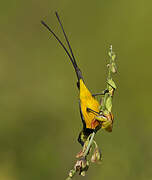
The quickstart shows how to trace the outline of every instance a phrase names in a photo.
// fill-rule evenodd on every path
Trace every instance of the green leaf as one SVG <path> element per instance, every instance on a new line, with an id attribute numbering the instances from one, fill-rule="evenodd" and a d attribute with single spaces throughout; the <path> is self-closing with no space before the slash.
<path id="1" fill-rule="evenodd" d="M 113 53 L 111 57 L 113 61 L 115 60 L 116 56 L 114 53 Z"/>
<path id="2" fill-rule="evenodd" d="M 112 97 L 110 96 L 108 96 L 106 100 L 106 105 L 105 103 L 106 107 L 107 111 L 108 109 L 108 112 L 111 112 L 112 108 Z"/>
<path id="3" fill-rule="evenodd" d="M 115 89 L 117 88 L 116 85 L 112 79 L 108 79 L 107 82 L 109 85 Z"/>

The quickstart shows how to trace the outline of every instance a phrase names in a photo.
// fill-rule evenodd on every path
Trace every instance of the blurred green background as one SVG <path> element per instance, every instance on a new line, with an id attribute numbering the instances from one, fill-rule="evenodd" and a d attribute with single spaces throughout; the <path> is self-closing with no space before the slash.
<path id="1" fill-rule="evenodd" d="M 103 179 L 110 180 L 152 180 L 152 137 L 151 98 L 152 86 L 151 82 L 152 74 L 151 46 L 152 38 L 151 31 L 152 33 L 151 12 L 152 2 L 140 0 L 119 0 L 115 1 L 105 0 L 84 1 L 80 0 L 75 1 L 67 0 L 28 0 L 24 1 L 16 0 L 12 1 L 2 0 L 0 10 L 0 105 L 0 180 L 42 180 L 65 179 L 69 170 L 73 167 L 75 160 L 75 154 L 80 150 L 80 146 L 77 141 L 78 134 L 82 127 L 78 105 L 78 91 L 76 85 L 76 76 L 66 54 L 56 41 L 40 23 L 41 19 L 45 20 L 59 36 L 64 41 L 63 35 L 54 13 L 57 10 L 61 18 L 73 48 L 76 57 L 81 68 L 87 84 L 92 93 L 99 92 L 105 88 L 107 53 L 110 44 L 113 44 L 113 48 L 117 55 L 118 72 L 115 78 L 118 88 L 115 94 L 114 101 L 113 112 L 115 116 L 115 121 L 113 131 L 111 134 L 101 131 L 96 135 L 96 139 L 103 152 L 103 161 L 101 165 L 92 165 L 87 173 L 86 177 L 75 176 L 74 179 L 95 180 Z"/>

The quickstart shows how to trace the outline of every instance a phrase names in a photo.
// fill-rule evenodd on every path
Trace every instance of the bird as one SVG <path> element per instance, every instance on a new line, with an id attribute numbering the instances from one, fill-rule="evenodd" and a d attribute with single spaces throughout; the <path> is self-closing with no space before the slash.
<path id="1" fill-rule="evenodd" d="M 106 115 L 102 114 L 102 113 L 100 110 L 100 104 L 96 99 L 95 97 L 99 95 L 104 95 L 109 92 L 108 91 L 107 89 L 105 90 L 101 93 L 96 94 L 92 94 L 86 85 L 81 71 L 77 63 L 67 36 L 64 29 L 59 16 L 57 12 L 55 12 L 55 14 L 62 30 L 64 36 L 69 49 L 69 52 L 68 50 L 64 44 L 63 44 L 59 38 L 49 26 L 42 20 L 41 22 L 44 27 L 53 35 L 58 42 L 63 48 L 68 56 L 74 68 L 77 78 L 77 85 L 79 92 L 79 106 L 80 114 L 82 121 L 83 127 L 78 137 L 78 142 L 83 146 L 89 135 L 94 132 L 96 133 L 102 126 L 102 122 L 104 125 L 103 127 L 107 129 L 108 131 L 112 131 L 109 128 L 111 124 L 111 121 L 109 125 L 109 121 L 107 124 L 107 119 Z"/>

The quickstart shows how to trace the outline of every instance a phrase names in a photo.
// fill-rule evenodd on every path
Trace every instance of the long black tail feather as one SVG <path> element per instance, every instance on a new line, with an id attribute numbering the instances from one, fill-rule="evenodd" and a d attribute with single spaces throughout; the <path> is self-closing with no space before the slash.
<path id="1" fill-rule="evenodd" d="M 43 21 L 41 21 L 42 25 L 43 25 L 47 28 L 49 32 L 51 32 L 56 39 L 63 48 L 67 54 L 70 59 L 70 60 L 72 63 L 76 73 L 78 80 L 78 81 L 77 85 L 79 89 L 79 80 L 82 79 L 83 79 L 83 77 L 81 71 L 78 66 L 75 59 L 72 49 L 66 34 L 65 32 L 62 24 L 58 14 L 56 11 L 55 13 L 58 20 L 64 35 L 66 41 L 70 51 L 70 54 L 69 52 L 65 46 L 61 41 L 59 38 L 47 24 Z"/>

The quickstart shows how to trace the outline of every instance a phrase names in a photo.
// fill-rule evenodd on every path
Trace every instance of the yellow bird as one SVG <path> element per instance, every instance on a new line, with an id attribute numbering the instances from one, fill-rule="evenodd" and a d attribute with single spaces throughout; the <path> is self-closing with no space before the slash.
<path id="1" fill-rule="evenodd" d="M 86 86 L 83 78 L 82 73 L 79 67 L 78 66 L 76 61 L 70 44 L 59 17 L 58 13 L 57 12 L 55 13 L 63 32 L 67 44 L 70 51 L 70 53 L 65 46 L 58 37 L 44 21 L 41 21 L 41 22 L 53 35 L 64 49 L 71 61 L 71 63 L 72 63 L 76 73 L 78 81 L 77 82 L 77 86 L 79 90 L 79 96 L 80 102 L 79 100 L 80 113 L 83 125 L 83 128 L 79 135 L 78 140 L 81 145 L 83 145 L 87 138 L 93 131 L 95 132 L 99 129 L 101 128 L 101 122 L 107 121 L 106 120 L 106 116 L 101 116 L 100 110 L 100 106 L 99 102 L 95 99 L 95 96 L 99 95 L 103 95 L 109 91 L 107 90 L 106 89 L 103 93 L 95 94 L 92 95 L 91 93 Z M 97 115 L 98 117 L 100 114 L 100 119 L 99 116 L 96 120 Z"/>

